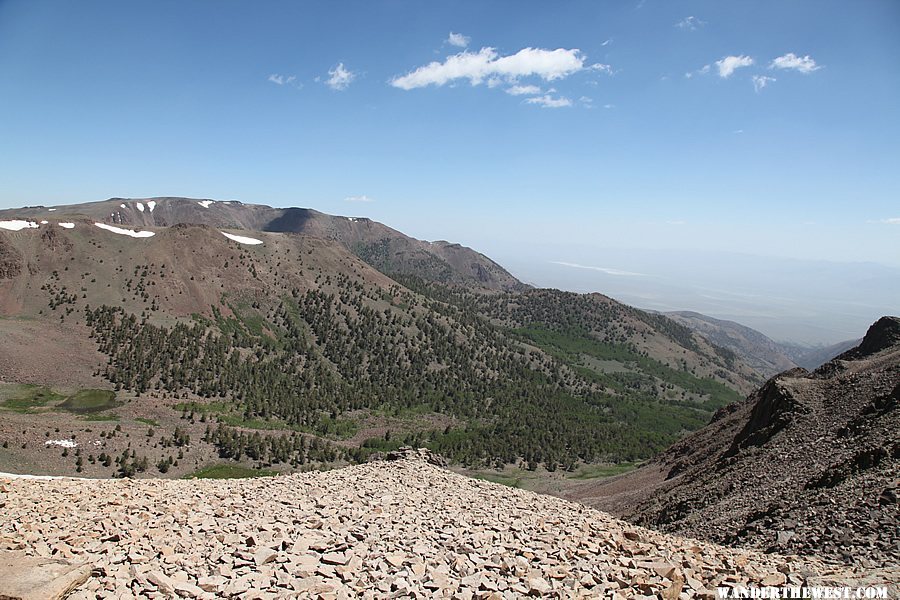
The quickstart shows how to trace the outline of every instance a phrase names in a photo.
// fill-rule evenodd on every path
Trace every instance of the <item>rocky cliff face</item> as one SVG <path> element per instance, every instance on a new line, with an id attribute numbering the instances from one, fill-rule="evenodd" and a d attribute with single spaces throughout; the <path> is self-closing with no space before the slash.
<path id="1" fill-rule="evenodd" d="M 885 316 L 871 327 L 861 344 L 811 373 L 799 368 L 777 375 L 744 402 L 722 409 L 708 426 L 677 443 L 644 468 L 617 480 L 579 489 L 575 496 L 596 506 L 610 508 L 633 522 L 671 532 L 765 550 L 823 556 L 829 560 L 872 567 L 899 564 L 897 491 L 900 476 L 900 319 Z"/>
<path id="2" fill-rule="evenodd" d="M 71 598 L 167 597 L 306 598 L 518 598 L 529 596 L 556 598 L 713 598 L 716 586 L 881 582 L 884 574 L 867 574 L 868 579 L 843 568 L 827 567 L 814 560 L 800 560 L 731 549 L 645 530 L 575 503 L 458 476 L 426 462 L 431 457 L 414 453 L 389 462 L 382 461 L 328 472 L 247 480 L 0 480 L 0 505 L 5 513 L 0 528 L 0 555 L 8 562 L 18 556 L 24 566 L 49 557 L 74 563 L 67 572 L 93 573 Z"/>

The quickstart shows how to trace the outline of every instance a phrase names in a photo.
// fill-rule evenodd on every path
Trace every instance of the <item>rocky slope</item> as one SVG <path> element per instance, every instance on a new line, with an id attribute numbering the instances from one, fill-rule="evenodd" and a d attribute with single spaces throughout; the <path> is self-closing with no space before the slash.
<path id="1" fill-rule="evenodd" d="M 71 598 L 175 597 L 304 598 L 478 598 L 509 599 L 533 596 L 552 598 L 714 598 L 714 588 L 752 585 L 861 584 L 860 574 L 808 560 L 729 549 L 638 528 L 578 504 L 458 476 L 426 462 L 428 454 L 410 453 L 396 461 L 371 463 L 329 472 L 250 480 L 208 481 L 168 481 L 0 480 L 0 501 L 5 517 L 0 525 L 0 549 L 16 553 L 5 556 L 56 558 L 89 565 L 92 575 Z M 888 573 L 868 573 L 866 583 L 884 583 Z"/>
<path id="2" fill-rule="evenodd" d="M 869 567 L 900 564 L 897 497 L 900 472 L 900 318 L 886 316 L 871 326 L 861 344 L 811 373 L 799 368 L 777 375 L 744 402 L 720 410 L 708 426 L 682 440 L 641 469 L 615 480 L 579 489 L 577 497 L 596 506 L 608 508 L 636 523 L 728 544 L 810 555 Z"/>

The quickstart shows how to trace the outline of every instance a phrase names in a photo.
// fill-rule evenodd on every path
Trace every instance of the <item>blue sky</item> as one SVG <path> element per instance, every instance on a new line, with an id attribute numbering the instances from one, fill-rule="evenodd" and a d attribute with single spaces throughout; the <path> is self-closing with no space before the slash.
<path id="1" fill-rule="evenodd" d="M 624 2 L 235 2 L 131 2 L 0 0 L 0 207 L 68 203 L 122 196 L 180 195 L 312 207 L 331 213 L 371 216 L 416 237 L 460 241 L 501 259 L 535 253 L 535 260 L 570 260 L 569 248 L 603 248 L 677 249 L 900 264 L 900 2 L 888 1 L 690 2 L 639 0 Z"/>

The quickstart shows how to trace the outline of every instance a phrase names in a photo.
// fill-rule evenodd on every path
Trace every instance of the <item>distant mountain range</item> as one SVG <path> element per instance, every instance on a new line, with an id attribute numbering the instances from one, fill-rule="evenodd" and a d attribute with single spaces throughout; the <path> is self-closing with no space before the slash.
<path id="1" fill-rule="evenodd" d="M 0 219 L 30 219 L 37 222 L 51 218 L 55 221 L 66 218 L 85 220 L 135 228 L 163 228 L 181 224 L 204 225 L 218 229 L 301 234 L 335 242 L 384 271 L 412 274 L 443 283 L 470 285 L 496 290 L 520 290 L 527 287 L 486 256 L 460 245 L 443 241 L 425 242 L 404 235 L 382 224 L 367 218 L 331 216 L 311 209 L 299 208 L 280 208 L 229 201 L 161 197 L 144 199 L 113 198 L 105 201 L 50 207 L 31 207 L 0 211 Z"/>
<path id="2" fill-rule="evenodd" d="M 774 341 L 760 332 L 733 321 L 718 319 L 690 311 L 679 311 L 663 313 L 670 318 L 696 331 L 705 337 L 712 343 L 735 352 L 744 362 L 762 374 L 768 377 L 798 366 L 811 370 L 815 369 L 847 350 L 857 345 L 861 339 L 850 340 L 823 347 L 810 347 Z"/>

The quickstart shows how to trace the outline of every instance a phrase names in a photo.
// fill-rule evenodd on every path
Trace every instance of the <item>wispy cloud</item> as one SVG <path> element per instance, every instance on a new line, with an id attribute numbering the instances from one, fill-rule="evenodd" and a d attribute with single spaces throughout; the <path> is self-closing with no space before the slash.
<path id="1" fill-rule="evenodd" d="M 614 40 L 612 39 L 614 38 L 608 38 L 600 44 L 603 47 L 610 45 Z"/>
<path id="2" fill-rule="evenodd" d="M 685 73 L 685 77 L 689 79 L 697 75 L 705 75 L 709 73 L 712 67 L 708 64 L 695 71 Z"/>
<path id="3" fill-rule="evenodd" d="M 557 49 L 525 48 L 514 54 L 502 57 L 494 48 L 486 47 L 477 52 L 465 51 L 448 57 L 443 61 L 435 61 L 415 69 L 407 74 L 393 78 L 390 82 L 392 86 L 405 90 L 410 90 L 434 85 L 441 86 L 454 81 L 468 79 L 472 86 L 497 78 L 514 84 L 520 77 L 536 76 L 546 81 L 558 80 L 588 69 L 605 69 L 608 65 L 585 65 L 586 57 L 577 49 Z"/>
<path id="4" fill-rule="evenodd" d="M 823 68 L 816 64 L 815 60 L 808 55 L 800 57 L 791 52 L 776 58 L 769 65 L 769 69 L 786 69 L 795 70 L 806 74 Z"/>
<path id="5" fill-rule="evenodd" d="M 469 43 L 471 42 L 471 38 L 460 33 L 450 32 L 446 42 L 447 43 L 453 46 L 464 48 L 468 47 Z"/>
<path id="6" fill-rule="evenodd" d="M 687 221 L 682 219 L 674 219 L 676 220 L 672 220 L 666 221 L 667 224 L 676 226 L 680 226 L 684 225 L 688 222 Z"/>
<path id="7" fill-rule="evenodd" d="M 365 195 L 360 195 L 356 196 L 350 196 L 343 199 L 347 202 L 368 203 L 374 202 L 374 199 Z"/>
<path id="8" fill-rule="evenodd" d="M 752 81 L 754 89 L 757 93 L 763 89 L 771 83 L 776 81 L 776 78 L 762 75 L 752 75 Z"/>
<path id="9" fill-rule="evenodd" d="M 515 85 L 505 90 L 507 94 L 516 96 L 523 95 L 537 95 L 542 93 L 542 89 L 540 87 L 533 85 Z"/>
<path id="10" fill-rule="evenodd" d="M 728 78 L 739 68 L 752 66 L 754 63 L 754 59 L 749 56 L 742 55 L 738 56 L 727 56 L 715 62 L 720 78 Z"/>
<path id="11" fill-rule="evenodd" d="M 693 31 L 698 29 L 707 23 L 694 16 L 688 16 L 681 20 L 676 23 L 675 26 L 681 29 L 686 30 Z"/>
<path id="12" fill-rule="evenodd" d="M 357 74 L 345 68 L 344 64 L 341 62 L 335 67 L 328 71 L 329 78 L 324 82 L 332 89 L 338 91 L 345 90 L 352 82 L 356 77 Z"/>
<path id="13" fill-rule="evenodd" d="M 527 103 L 541 106 L 543 108 L 556 108 L 571 107 L 573 103 L 569 98 L 562 96 L 554 97 L 549 94 L 528 98 L 524 101 Z"/>
<path id="14" fill-rule="evenodd" d="M 596 271 L 615 276 L 646 276 L 645 274 L 604 267 L 582 265 L 580 264 L 561 261 L 549 261 L 550 263 L 568 267 Z"/>
<path id="15" fill-rule="evenodd" d="M 879 221 L 880 223 L 894 225 L 900 225 L 900 217 L 896 217 L 894 218 L 886 218 Z"/>
<path id="16" fill-rule="evenodd" d="M 267 81 L 268 81 L 280 86 L 287 84 L 295 84 L 296 80 L 296 76 L 290 75 L 290 76 L 273 73 L 268 76 Z"/>

